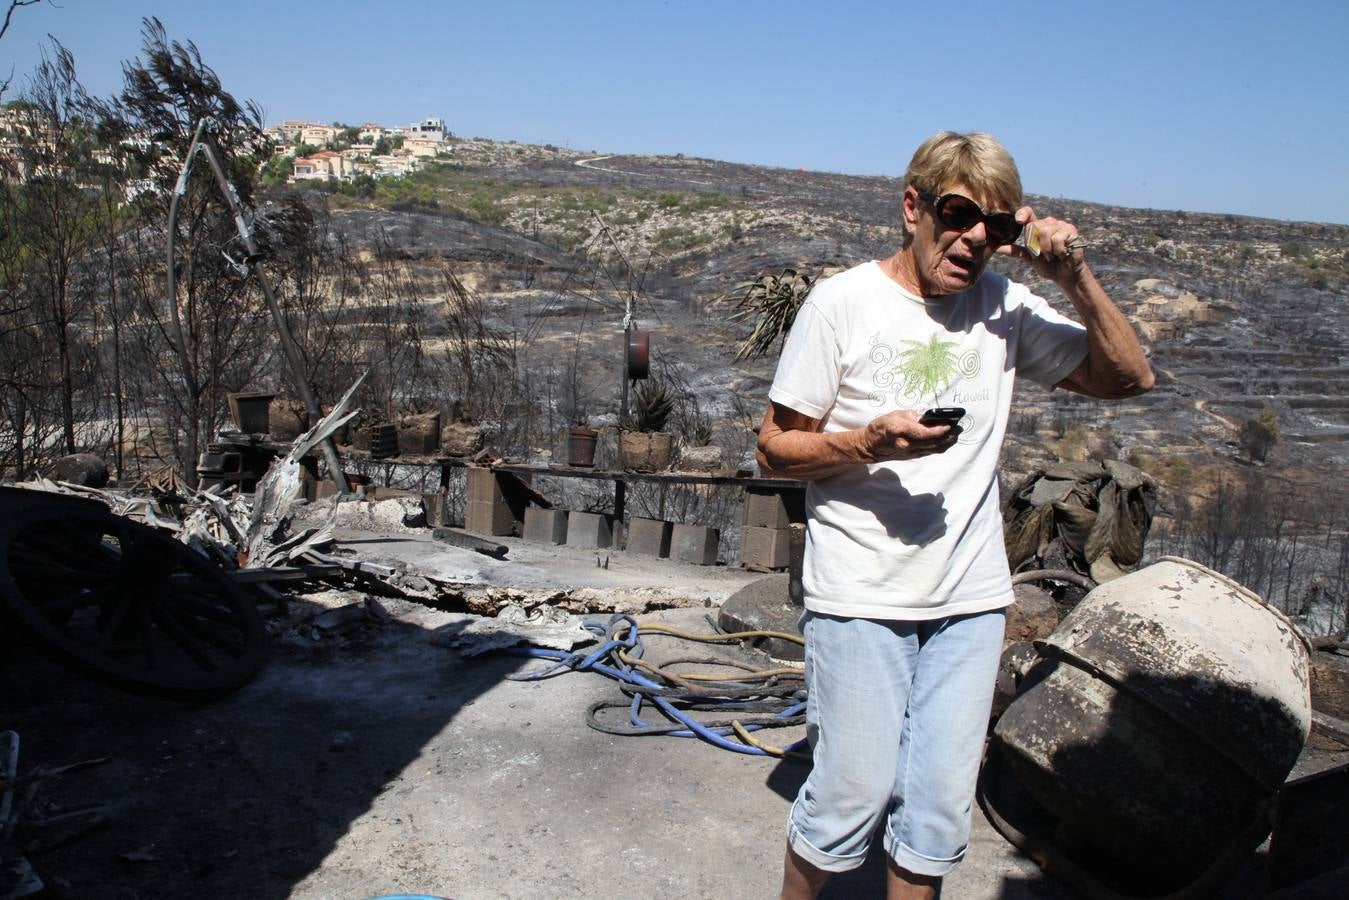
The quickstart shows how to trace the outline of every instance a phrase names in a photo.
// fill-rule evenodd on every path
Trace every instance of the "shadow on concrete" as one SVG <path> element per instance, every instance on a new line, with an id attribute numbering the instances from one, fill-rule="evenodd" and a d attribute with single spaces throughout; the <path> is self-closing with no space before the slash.
<path id="1" fill-rule="evenodd" d="M 779 759 L 770 772 L 765 782 L 767 787 L 789 802 L 794 800 L 810 772 L 810 764 L 787 759 Z"/>
<path id="2" fill-rule="evenodd" d="M 394 620 L 337 641 L 315 641 L 292 632 L 275 640 L 271 659 L 254 682 L 224 699 L 198 704 L 151 699 L 121 692 L 63 669 L 26 644 L 0 640 L 0 729 L 14 729 L 22 736 L 20 771 L 107 756 L 109 763 L 47 782 L 40 799 L 64 806 L 105 803 L 106 825 L 29 857 L 50 888 L 43 896 L 91 898 L 213 897 L 282 898 L 320 865 L 354 821 L 368 812 L 381 793 L 398 790 L 405 771 L 416 761 L 416 774 L 441 767 L 439 760 L 420 757 L 424 746 L 467 706 L 521 665 L 520 658 L 492 656 L 466 662 L 453 652 L 426 647 L 431 631 Z M 48 832 L 33 828 L 24 840 Z"/>

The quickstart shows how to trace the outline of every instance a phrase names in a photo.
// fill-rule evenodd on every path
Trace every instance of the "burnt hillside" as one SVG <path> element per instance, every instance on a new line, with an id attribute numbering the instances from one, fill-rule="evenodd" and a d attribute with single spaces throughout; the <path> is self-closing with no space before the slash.
<path id="1" fill-rule="evenodd" d="M 522 337 L 524 367 L 543 385 L 574 369 L 573 399 L 600 420 L 617 410 L 618 339 L 629 278 L 635 289 L 638 326 L 651 331 L 657 360 L 689 383 L 724 431 L 746 427 L 746 410 L 761 408 L 774 361 L 735 362 L 734 349 L 749 327 L 726 324 L 724 297 L 738 282 L 787 267 L 818 274 L 890 253 L 896 244 L 898 179 L 795 171 L 680 157 L 609 156 L 486 141 L 459 141 L 455 162 L 392 203 L 337 195 L 334 219 L 358 247 L 371 245 L 377 234 L 413 268 L 451 268 L 480 294 L 497 325 Z M 1178 211 L 1138 210 L 1046 197 L 1029 197 L 1037 211 L 1071 219 L 1091 241 L 1091 264 L 1142 334 L 1160 379 L 1155 392 L 1124 404 L 1098 404 L 1028 386 L 1014 415 L 1010 467 L 1027 470 L 1041 457 L 1091 452 L 1130 456 L 1160 469 L 1235 462 L 1237 427 L 1268 406 L 1277 416 L 1281 438 L 1267 465 L 1298 479 L 1349 459 L 1349 404 L 1342 389 L 1346 358 L 1349 227 Z M 1058 290 L 999 260 L 995 266 L 1055 299 Z"/>

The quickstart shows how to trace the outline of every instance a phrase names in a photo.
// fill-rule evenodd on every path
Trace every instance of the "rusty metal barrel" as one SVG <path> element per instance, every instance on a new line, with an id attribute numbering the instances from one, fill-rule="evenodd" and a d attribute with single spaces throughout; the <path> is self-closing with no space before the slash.
<path id="1" fill-rule="evenodd" d="M 1020 818 L 1027 842 L 1053 850 L 1092 880 L 1114 885 L 1100 896 L 1185 896 L 1242 860 L 1269 832 L 1269 813 L 1276 793 L 1299 756 L 1310 730 L 1309 647 L 1289 620 L 1243 586 L 1190 560 L 1170 558 L 1095 588 L 1037 648 L 1038 655 L 1017 696 L 997 723 L 990 759 L 1016 787 L 980 797 L 996 822 Z M 1029 797 L 1036 814 L 1008 810 L 1014 796 Z"/>

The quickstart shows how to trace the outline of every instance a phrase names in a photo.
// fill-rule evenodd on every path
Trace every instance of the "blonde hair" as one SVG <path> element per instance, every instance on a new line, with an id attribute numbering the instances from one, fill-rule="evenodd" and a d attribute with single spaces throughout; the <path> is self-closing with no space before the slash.
<path id="1" fill-rule="evenodd" d="M 905 183 L 920 190 L 939 195 L 960 184 L 977 195 L 971 198 L 982 204 L 987 203 L 1005 211 L 1014 211 L 1022 205 L 1022 188 L 1016 164 L 1004 146 L 989 134 L 978 132 L 963 134 L 944 130 L 927 139 L 914 153 L 905 176 Z"/>

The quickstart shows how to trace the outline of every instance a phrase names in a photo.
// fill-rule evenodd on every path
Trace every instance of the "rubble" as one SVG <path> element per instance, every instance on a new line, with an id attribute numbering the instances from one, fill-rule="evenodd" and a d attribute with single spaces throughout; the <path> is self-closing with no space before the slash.
<path id="1" fill-rule="evenodd" d="M 59 458 L 52 466 L 49 474 L 54 480 L 92 488 L 102 488 L 109 483 L 109 467 L 102 457 L 89 453 L 78 453 Z"/>
<path id="2" fill-rule="evenodd" d="M 101 765 L 110 761 L 108 757 L 90 759 L 58 767 L 39 765 L 20 775 L 19 762 L 20 735 L 13 731 L 0 732 L 0 898 L 7 900 L 37 894 L 47 887 L 28 859 L 73 840 L 107 822 L 104 804 L 87 804 L 71 807 L 59 807 L 44 801 L 38 794 L 44 783 L 65 774 Z"/>
<path id="3" fill-rule="evenodd" d="M 527 610 L 521 606 L 511 604 L 503 607 L 495 618 L 484 618 L 447 624 L 436 630 L 431 639 L 432 644 L 455 649 L 464 657 L 471 657 L 495 650 L 524 643 L 535 646 L 568 651 L 579 644 L 594 641 L 594 636 L 582 626 L 579 619 L 553 606 L 541 604 Z"/>
<path id="4" fill-rule="evenodd" d="M 108 556 L 97 565 L 73 568 L 67 578 L 69 593 L 83 624 L 69 634 L 48 626 L 29 599 L 42 591 L 31 573 L 10 589 L 18 592 L 10 600 L 32 620 L 39 645 L 75 659 L 89 673 L 132 690 L 183 695 L 234 689 L 251 678 L 266 656 L 266 632 L 254 603 L 271 600 L 274 611 L 285 612 L 290 598 L 276 587 L 286 583 L 292 594 L 346 581 L 361 589 L 346 608 L 326 611 L 307 624 L 310 639 L 325 640 L 349 635 L 388 618 L 373 596 L 397 597 L 449 608 L 461 602 L 461 595 L 446 586 L 405 574 L 405 567 L 364 560 L 335 544 L 333 527 L 358 520 L 376 532 L 421 530 L 424 521 L 419 499 L 399 497 L 371 504 L 338 502 L 356 495 L 332 497 L 295 528 L 296 513 L 305 507 L 303 460 L 357 413 L 351 406 L 360 378 L 326 416 L 296 440 L 259 480 L 252 498 L 219 483 L 205 490 L 186 489 L 176 477 L 160 475 L 135 486 L 136 493 L 40 479 L 22 484 L 25 489 L 89 503 L 55 510 L 48 505 L 28 511 L 15 540 L 29 564 L 61 566 L 59 546 Z M 168 598 L 175 613 L 136 613 L 135 589 L 123 576 L 146 564 L 147 590 L 155 597 Z M 82 599 L 107 593 L 126 598 L 117 602 L 116 647 L 92 627 L 98 604 Z M 32 506 L 13 489 L 0 499 L 25 510 Z M 188 667 L 162 665 L 161 651 L 189 661 Z M 196 555 L 180 550 L 179 543 L 195 549 Z M 119 516 L 138 525 L 118 525 Z"/>
<path id="5" fill-rule="evenodd" d="M 365 602 L 351 604 L 321 613 L 313 619 L 311 636 L 316 640 L 333 635 L 347 634 L 361 627 L 368 619 Z"/>
<path id="6" fill-rule="evenodd" d="M 302 458 L 325 442 L 328 438 L 357 414 L 358 410 L 350 408 L 356 393 L 365 378 L 363 374 L 334 406 L 332 411 L 293 443 L 285 457 L 273 464 L 257 487 L 248 526 L 245 558 L 252 558 L 262 552 L 269 543 L 283 538 L 293 506 L 304 496 L 300 462 Z"/>
<path id="7" fill-rule="evenodd" d="M 394 533 L 404 533 L 422 530 L 425 526 L 425 516 L 419 499 L 399 497 L 358 504 L 348 503 L 332 503 L 329 499 L 321 502 L 331 505 L 321 508 L 318 512 L 329 517 L 333 525 L 353 529 L 363 529 Z"/>

